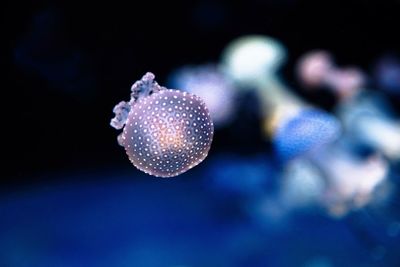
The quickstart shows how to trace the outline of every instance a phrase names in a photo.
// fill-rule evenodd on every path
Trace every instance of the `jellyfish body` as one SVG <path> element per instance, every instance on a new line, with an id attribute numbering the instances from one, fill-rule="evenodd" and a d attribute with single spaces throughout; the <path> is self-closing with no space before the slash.
<path id="1" fill-rule="evenodd" d="M 324 86 L 331 90 L 341 98 L 350 98 L 360 91 L 362 86 L 364 86 L 366 79 L 364 73 L 358 68 L 354 67 L 338 68 L 335 64 L 332 56 L 329 52 L 317 50 L 318 51 L 312 51 L 307 53 L 301 57 L 297 65 L 297 73 L 300 80 L 306 87 L 311 88 Z"/>
<path id="2" fill-rule="evenodd" d="M 223 52 L 222 67 L 227 74 L 227 75 L 240 84 L 244 84 L 252 86 L 256 85 L 267 76 L 276 74 L 277 69 L 282 65 L 286 58 L 286 50 L 278 41 L 270 37 L 261 35 L 250 35 L 241 37 L 231 42 Z"/>
<path id="3" fill-rule="evenodd" d="M 339 136 L 341 132 L 341 127 L 339 121 L 333 116 L 325 112 L 315 109 L 309 109 L 301 112 L 278 128 L 274 136 L 273 140 L 278 156 L 284 160 L 289 160 L 319 148 L 336 140 Z"/>
<path id="4" fill-rule="evenodd" d="M 263 125 L 263 130 L 266 138 L 270 138 L 278 126 L 307 105 L 286 86 L 283 79 L 279 74 L 280 69 L 285 62 L 287 57 L 287 52 L 285 47 L 277 39 L 262 35 L 251 35 L 241 37 L 232 41 L 224 50 L 222 58 L 221 68 L 228 77 L 240 88 L 254 91 L 257 95 L 262 107 Z"/>
<path id="5" fill-rule="evenodd" d="M 213 136 L 213 124 L 207 108 L 200 98 L 192 94 L 175 90 L 167 89 L 158 85 L 154 80 L 154 75 L 147 73 L 142 79 L 133 85 L 130 103 L 122 102 L 114 108 L 115 117 L 111 122 L 112 126 L 118 129 L 124 128 L 118 140 L 125 149 L 130 160 L 135 167 L 148 174 L 160 177 L 172 177 L 183 173 L 202 162 L 206 157 L 210 148 Z"/>

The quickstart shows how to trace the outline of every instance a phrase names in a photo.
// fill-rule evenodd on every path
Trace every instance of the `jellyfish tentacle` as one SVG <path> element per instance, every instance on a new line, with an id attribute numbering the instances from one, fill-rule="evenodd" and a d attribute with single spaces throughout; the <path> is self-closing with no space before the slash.
<path id="1" fill-rule="evenodd" d="M 160 91 L 166 89 L 158 84 L 155 80 L 155 76 L 152 72 L 147 72 L 142 78 L 134 83 L 131 88 L 132 93 L 131 94 L 131 99 L 129 103 L 132 105 L 136 102 L 139 98 L 148 96 L 152 94 Z"/>
<path id="2" fill-rule="evenodd" d="M 115 117 L 111 120 L 110 125 L 116 129 L 118 130 L 123 128 L 125 124 L 128 117 L 129 111 L 130 113 L 131 108 L 130 104 L 124 101 L 122 101 L 116 105 L 113 110 Z"/>

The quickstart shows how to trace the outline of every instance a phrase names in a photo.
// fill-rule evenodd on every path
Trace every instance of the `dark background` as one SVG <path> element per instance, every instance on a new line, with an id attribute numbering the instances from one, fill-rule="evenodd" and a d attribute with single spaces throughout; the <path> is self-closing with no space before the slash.
<path id="1" fill-rule="evenodd" d="M 3 167 L 2 184 L 19 185 L 39 182 L 45 173 L 102 168 L 109 166 L 130 166 L 129 162 L 116 142 L 116 132 L 109 125 L 113 106 L 121 100 L 128 100 L 130 85 L 148 70 L 154 72 L 160 84 L 165 83 L 168 75 L 173 69 L 186 64 L 198 64 L 219 61 L 221 52 L 228 42 L 239 36 L 247 34 L 266 34 L 283 42 L 289 53 L 289 60 L 283 70 L 286 83 L 317 105 L 329 110 L 335 103 L 334 97 L 327 92 L 305 94 L 293 75 L 294 63 L 302 53 L 317 48 L 322 48 L 333 52 L 339 65 L 359 65 L 368 73 L 377 57 L 388 52 L 398 53 L 400 45 L 398 33 L 400 1 L 298 1 L 294 0 L 274 1 L 249 0 L 244 2 L 222 1 L 133 1 L 129 5 L 114 2 L 32 1 L 13 1 L 7 4 L 3 12 L 3 43 L 6 47 L 5 62 L 7 66 L 2 101 L 5 108 L 3 124 Z M 255 123 L 252 141 L 238 146 L 240 138 L 233 133 L 235 126 L 217 133 L 211 154 L 217 151 L 227 149 L 242 153 L 270 146 L 262 142 Z M 399 100 L 392 96 L 393 103 L 397 105 Z"/>

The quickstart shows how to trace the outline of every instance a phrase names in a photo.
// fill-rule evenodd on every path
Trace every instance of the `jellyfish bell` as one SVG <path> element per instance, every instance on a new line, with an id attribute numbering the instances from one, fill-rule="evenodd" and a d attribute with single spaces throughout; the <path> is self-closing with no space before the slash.
<path id="1" fill-rule="evenodd" d="M 338 68 L 334 62 L 332 56 L 329 52 L 321 50 L 313 51 L 307 53 L 300 58 L 297 65 L 297 75 L 301 83 L 303 83 L 306 88 L 310 89 L 323 86 L 334 92 L 341 99 L 347 99 L 352 97 L 358 93 L 364 85 L 366 81 L 365 75 L 359 68 L 355 67 Z"/>
<path id="2" fill-rule="evenodd" d="M 290 161 L 290 160 L 306 154 L 310 154 L 332 143 L 338 139 L 341 133 L 341 126 L 338 120 L 333 116 L 325 112 L 315 109 L 305 109 L 278 127 L 273 137 L 273 143 L 278 156 L 278 157 L 284 161 Z"/>
<path id="3" fill-rule="evenodd" d="M 259 99 L 262 106 L 263 126 L 263 132 L 268 139 L 274 131 L 276 126 L 289 115 L 305 107 L 307 105 L 289 89 L 284 83 L 279 74 L 279 68 L 285 63 L 287 52 L 283 45 L 278 41 L 270 37 L 259 35 L 250 35 L 241 37 L 231 42 L 223 52 L 221 67 L 224 72 L 235 81 L 238 86 L 242 88 L 249 88 L 257 93 Z"/>
<path id="4" fill-rule="evenodd" d="M 192 94 L 165 88 L 160 86 L 154 81 L 155 77 L 152 73 L 148 73 L 131 87 L 131 100 L 127 102 L 121 101 L 114 109 L 115 116 L 110 123 L 115 129 L 124 129 L 118 138 L 119 144 L 123 146 L 130 160 L 135 167 L 148 174 L 160 177 L 172 177 L 183 173 L 197 165 L 205 159 L 210 148 L 213 136 L 213 124 L 206 106 L 202 99 Z"/>
<path id="5" fill-rule="evenodd" d="M 230 79 L 219 70 L 216 66 L 209 64 L 210 65 L 192 66 L 188 66 L 178 69 L 170 75 L 169 84 L 172 88 L 176 88 L 196 95 L 202 98 L 206 104 L 208 108 L 215 127 L 222 127 L 228 124 L 232 119 L 234 115 L 236 104 L 235 106 L 236 98 L 236 89 Z"/>
<path id="6" fill-rule="evenodd" d="M 222 67 L 225 73 L 235 81 L 242 85 L 256 85 L 261 80 L 265 79 L 265 76 L 274 75 L 278 69 L 284 62 L 286 59 L 286 50 L 278 41 L 270 37 L 259 35 L 251 35 L 240 37 L 231 42 L 225 49 L 222 56 Z"/>
<path id="7" fill-rule="evenodd" d="M 297 75 L 301 82 L 305 84 L 308 87 L 314 87 L 321 86 L 326 75 L 332 70 L 333 66 L 333 61 L 332 57 L 329 52 L 322 50 L 312 51 L 307 53 L 300 58 L 297 64 Z"/>

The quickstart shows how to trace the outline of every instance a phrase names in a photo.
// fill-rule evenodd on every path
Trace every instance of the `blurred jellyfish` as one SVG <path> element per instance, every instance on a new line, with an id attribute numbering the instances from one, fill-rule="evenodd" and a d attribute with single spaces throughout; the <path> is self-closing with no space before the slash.
<path id="1" fill-rule="evenodd" d="M 216 66 L 210 65 L 204 65 L 202 66 L 184 67 L 177 70 L 171 74 L 169 85 L 172 88 L 176 88 L 196 95 L 202 98 L 208 107 L 211 117 L 213 120 L 215 127 L 222 127 L 230 122 L 234 115 L 236 104 L 235 106 L 236 91 L 231 81 L 218 70 Z"/>
<path id="2" fill-rule="evenodd" d="M 331 215 L 340 217 L 346 214 L 350 211 L 362 208 L 374 201 L 374 196 L 377 189 L 381 185 L 386 181 L 388 172 L 388 163 L 384 158 L 378 155 L 373 155 L 365 160 L 360 160 L 342 151 L 335 151 L 325 158 L 331 160 L 331 162 L 320 162 L 328 176 L 329 185 L 324 196 L 323 204 L 327 207 Z"/>
<path id="3" fill-rule="evenodd" d="M 312 110 L 302 112 L 297 116 L 292 119 L 278 129 L 273 139 L 274 145 L 279 156 L 286 161 L 297 160 L 301 159 L 306 160 L 315 166 L 318 171 L 324 178 L 324 184 L 326 184 L 321 204 L 327 208 L 332 215 L 341 216 L 353 209 L 363 207 L 373 200 L 372 196 L 376 187 L 384 181 L 387 175 L 388 166 L 386 161 L 378 155 L 374 155 L 367 159 L 362 161 L 358 159 L 348 151 L 340 146 L 337 142 L 342 131 L 340 124 L 335 117 L 324 112 L 316 110 Z"/>
<path id="4" fill-rule="evenodd" d="M 123 146 L 133 165 L 140 170 L 148 174 L 160 177 L 172 177 L 183 173 L 197 165 L 205 159 L 210 148 L 213 136 L 213 124 L 205 104 L 198 96 L 176 90 L 169 90 L 158 85 L 155 81 L 155 76 L 151 73 L 146 73 L 141 80 L 134 83 L 131 89 L 131 99 L 128 103 L 123 101 L 114 107 L 115 116 L 111 121 L 111 126 L 117 129 L 124 129 L 118 138 L 119 144 Z"/>
<path id="5" fill-rule="evenodd" d="M 342 68 L 340 69 L 336 66 L 330 53 L 322 50 L 315 50 L 307 53 L 300 58 L 297 67 L 297 74 L 301 82 L 308 88 L 321 87 L 328 88 L 336 93 L 340 98 L 347 98 L 352 96 L 358 92 L 365 83 L 365 76 L 359 68 L 352 67 Z"/>
<path id="6" fill-rule="evenodd" d="M 299 113 L 294 117 L 278 127 L 273 138 L 273 142 L 278 156 L 284 161 L 288 161 L 303 155 L 306 154 L 310 154 L 336 141 L 339 137 L 341 133 L 341 126 L 339 121 L 333 116 L 325 112 L 315 109 L 311 109 L 309 110 L 305 110 Z"/>
<path id="7" fill-rule="evenodd" d="M 351 142 L 370 147 L 380 152 L 390 159 L 393 160 L 400 160 L 400 120 L 393 117 L 392 113 L 389 108 L 390 106 L 379 94 L 366 91 L 349 100 L 341 103 L 337 108 L 337 113 L 343 122 L 346 130 L 346 136 Z"/>
<path id="8" fill-rule="evenodd" d="M 246 36 L 241 37 L 231 42 L 225 49 L 223 53 L 222 64 L 224 71 L 239 84 L 258 86 L 259 82 L 269 78 L 270 75 L 274 75 L 286 59 L 286 49 L 276 40 L 267 36 L 257 35 Z"/>
<path id="9" fill-rule="evenodd" d="M 391 93 L 400 94 L 400 59 L 394 56 L 387 55 L 379 59 L 376 64 L 374 68 L 374 77 L 377 84 L 379 88 L 387 91 Z"/>
<path id="10" fill-rule="evenodd" d="M 223 52 L 222 65 L 222 70 L 240 86 L 244 88 L 252 88 L 257 92 L 263 107 L 263 115 L 265 119 L 263 129 L 267 135 L 271 135 L 279 124 L 294 115 L 301 110 L 307 105 L 296 96 L 285 86 L 280 77 L 278 71 L 285 61 L 287 52 L 281 43 L 274 39 L 266 36 L 256 35 L 241 37 L 231 42 Z"/>
<path id="11" fill-rule="evenodd" d="M 300 79 L 308 87 L 323 86 L 330 89 L 339 97 L 340 101 L 336 111 L 340 120 L 344 123 L 345 135 L 349 143 L 365 145 L 375 149 L 391 159 L 400 159 L 400 123 L 394 120 L 387 111 L 388 103 L 380 104 L 380 97 L 377 93 L 373 93 L 363 87 L 365 83 L 365 77 L 362 72 L 355 68 L 339 69 L 335 66 L 331 55 L 325 51 L 314 51 L 306 54 L 299 60 L 298 67 L 298 75 Z"/>

